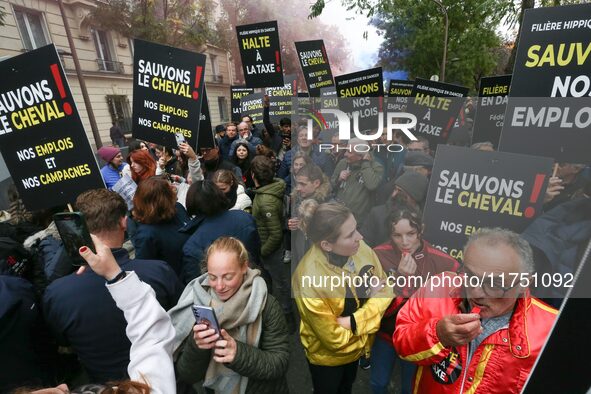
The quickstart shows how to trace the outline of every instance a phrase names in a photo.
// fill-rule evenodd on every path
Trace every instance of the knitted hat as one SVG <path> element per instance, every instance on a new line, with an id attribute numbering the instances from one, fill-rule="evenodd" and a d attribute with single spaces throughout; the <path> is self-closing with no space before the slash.
<path id="1" fill-rule="evenodd" d="M 429 168 L 433 168 L 433 162 L 434 162 L 433 158 L 425 153 L 417 151 L 409 151 L 406 155 L 404 165 L 409 166 L 420 166 Z"/>
<path id="2" fill-rule="evenodd" d="M 401 188 L 413 198 L 416 202 L 421 203 L 424 201 L 427 192 L 429 181 L 425 176 L 417 172 L 413 171 L 406 171 L 399 177 L 395 180 L 395 185 Z"/>
<path id="3" fill-rule="evenodd" d="M 112 161 L 115 156 L 120 153 L 120 149 L 116 147 L 101 147 L 97 152 L 101 159 L 108 163 Z"/>

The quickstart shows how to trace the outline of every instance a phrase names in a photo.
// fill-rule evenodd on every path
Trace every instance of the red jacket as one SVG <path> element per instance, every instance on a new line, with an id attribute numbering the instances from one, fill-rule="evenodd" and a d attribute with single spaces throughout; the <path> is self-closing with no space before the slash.
<path id="1" fill-rule="evenodd" d="M 502 328 L 485 339 L 476 350 L 468 366 L 462 361 L 467 359 L 468 345 L 445 348 L 438 339 L 436 332 L 436 323 L 444 316 L 452 314 L 462 313 L 459 306 L 462 301 L 460 289 L 441 286 L 431 291 L 428 287 L 424 287 L 415 293 L 401 309 L 398 314 L 393 339 L 395 348 L 401 358 L 419 365 L 413 384 L 413 393 L 438 394 L 458 393 L 467 394 L 497 394 L 520 393 L 531 370 L 550 331 L 558 311 L 531 296 L 528 292 L 519 298 L 508 328 Z M 445 276 L 453 277 L 455 274 L 444 273 L 437 276 L 441 278 Z"/>
<path id="2" fill-rule="evenodd" d="M 424 280 L 428 279 L 428 276 L 433 276 L 442 272 L 449 271 L 455 272 L 459 267 L 459 263 L 454 259 L 445 253 L 429 244 L 428 242 L 423 240 L 421 247 L 416 250 L 412 255 L 417 265 L 415 275 L 420 276 Z M 402 287 L 394 287 L 395 292 L 398 296 L 394 299 L 383 317 L 378 335 L 386 341 L 392 343 L 391 339 L 393 334 L 396 316 L 398 311 L 406 301 L 417 289 L 411 286 Z M 401 252 L 392 241 L 374 247 L 374 250 L 378 257 L 385 273 L 389 275 L 395 275 L 402 256 Z"/>

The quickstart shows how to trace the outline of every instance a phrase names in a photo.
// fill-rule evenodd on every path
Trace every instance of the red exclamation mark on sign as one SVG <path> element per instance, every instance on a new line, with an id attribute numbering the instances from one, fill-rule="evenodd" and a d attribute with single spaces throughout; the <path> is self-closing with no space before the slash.
<path id="1" fill-rule="evenodd" d="M 61 77 L 58 66 L 57 64 L 51 64 L 50 67 L 53 77 L 55 81 L 61 98 L 64 99 L 66 98 L 66 94 L 64 86 Z M 63 105 L 64 112 L 68 115 L 72 115 L 72 108 L 69 102 L 65 102 Z"/>
<path id="2" fill-rule="evenodd" d="M 530 198 L 530 203 L 535 204 L 539 197 L 543 183 L 545 179 L 545 174 L 537 174 L 535 179 L 534 184 Z M 536 212 L 534 207 L 529 206 L 525 210 L 523 215 L 527 218 L 532 218 Z"/>
<path id="3" fill-rule="evenodd" d="M 201 77 L 203 68 L 202 66 L 196 66 L 196 75 L 194 87 L 197 89 L 199 89 L 201 81 Z M 199 98 L 199 94 L 197 90 L 194 90 L 192 94 L 193 99 L 197 100 Z"/>
<path id="4" fill-rule="evenodd" d="M 280 55 L 279 51 L 275 51 L 276 65 L 277 72 L 280 72 L 281 70 L 280 59 Z"/>

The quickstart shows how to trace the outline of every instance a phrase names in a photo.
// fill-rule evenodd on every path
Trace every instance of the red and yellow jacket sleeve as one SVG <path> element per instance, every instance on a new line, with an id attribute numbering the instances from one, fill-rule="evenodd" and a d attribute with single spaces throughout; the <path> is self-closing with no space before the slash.
<path id="1" fill-rule="evenodd" d="M 435 298 L 424 298 L 424 287 L 412 296 L 400 310 L 397 316 L 396 323 L 396 327 L 393 336 L 393 343 L 399 356 L 404 360 L 412 362 L 419 365 L 429 365 L 440 362 L 448 356 L 450 349 L 445 347 L 439 340 L 436 330 L 436 325 L 440 318 L 431 316 L 424 304 L 434 302 L 441 301 Z"/>

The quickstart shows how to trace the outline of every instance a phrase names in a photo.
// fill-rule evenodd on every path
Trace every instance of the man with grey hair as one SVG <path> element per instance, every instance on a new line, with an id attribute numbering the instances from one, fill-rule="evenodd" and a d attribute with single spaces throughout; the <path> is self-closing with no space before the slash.
<path id="1" fill-rule="evenodd" d="M 427 393 L 451 393 L 462 392 L 489 393 L 493 392 L 520 393 L 553 325 L 557 311 L 530 295 L 528 287 L 533 269 L 532 253 L 528 243 L 515 233 L 505 229 L 482 229 L 471 236 L 464 249 L 463 267 L 460 273 L 444 273 L 434 277 L 403 306 L 398 314 L 393 339 L 395 348 L 402 359 L 419 364 L 415 381 L 415 391 Z"/>
<path id="2" fill-rule="evenodd" d="M 339 161 L 332 176 L 331 181 L 334 186 L 336 199 L 344 204 L 352 211 L 360 227 L 373 205 L 373 196 L 376 190 L 383 180 L 383 167 L 379 162 L 375 161 L 371 152 L 371 147 L 367 145 L 364 141 L 358 138 L 352 138 L 349 142 L 344 154 L 344 158 Z"/>
<path id="3" fill-rule="evenodd" d="M 252 134 L 249 124 L 246 122 L 240 122 L 237 127 L 239 138 L 232 142 L 229 152 L 229 158 L 232 159 L 233 155 L 238 143 L 243 142 L 249 143 L 248 144 L 251 157 L 254 157 L 256 153 L 256 147 L 262 144 L 262 140 Z"/>

